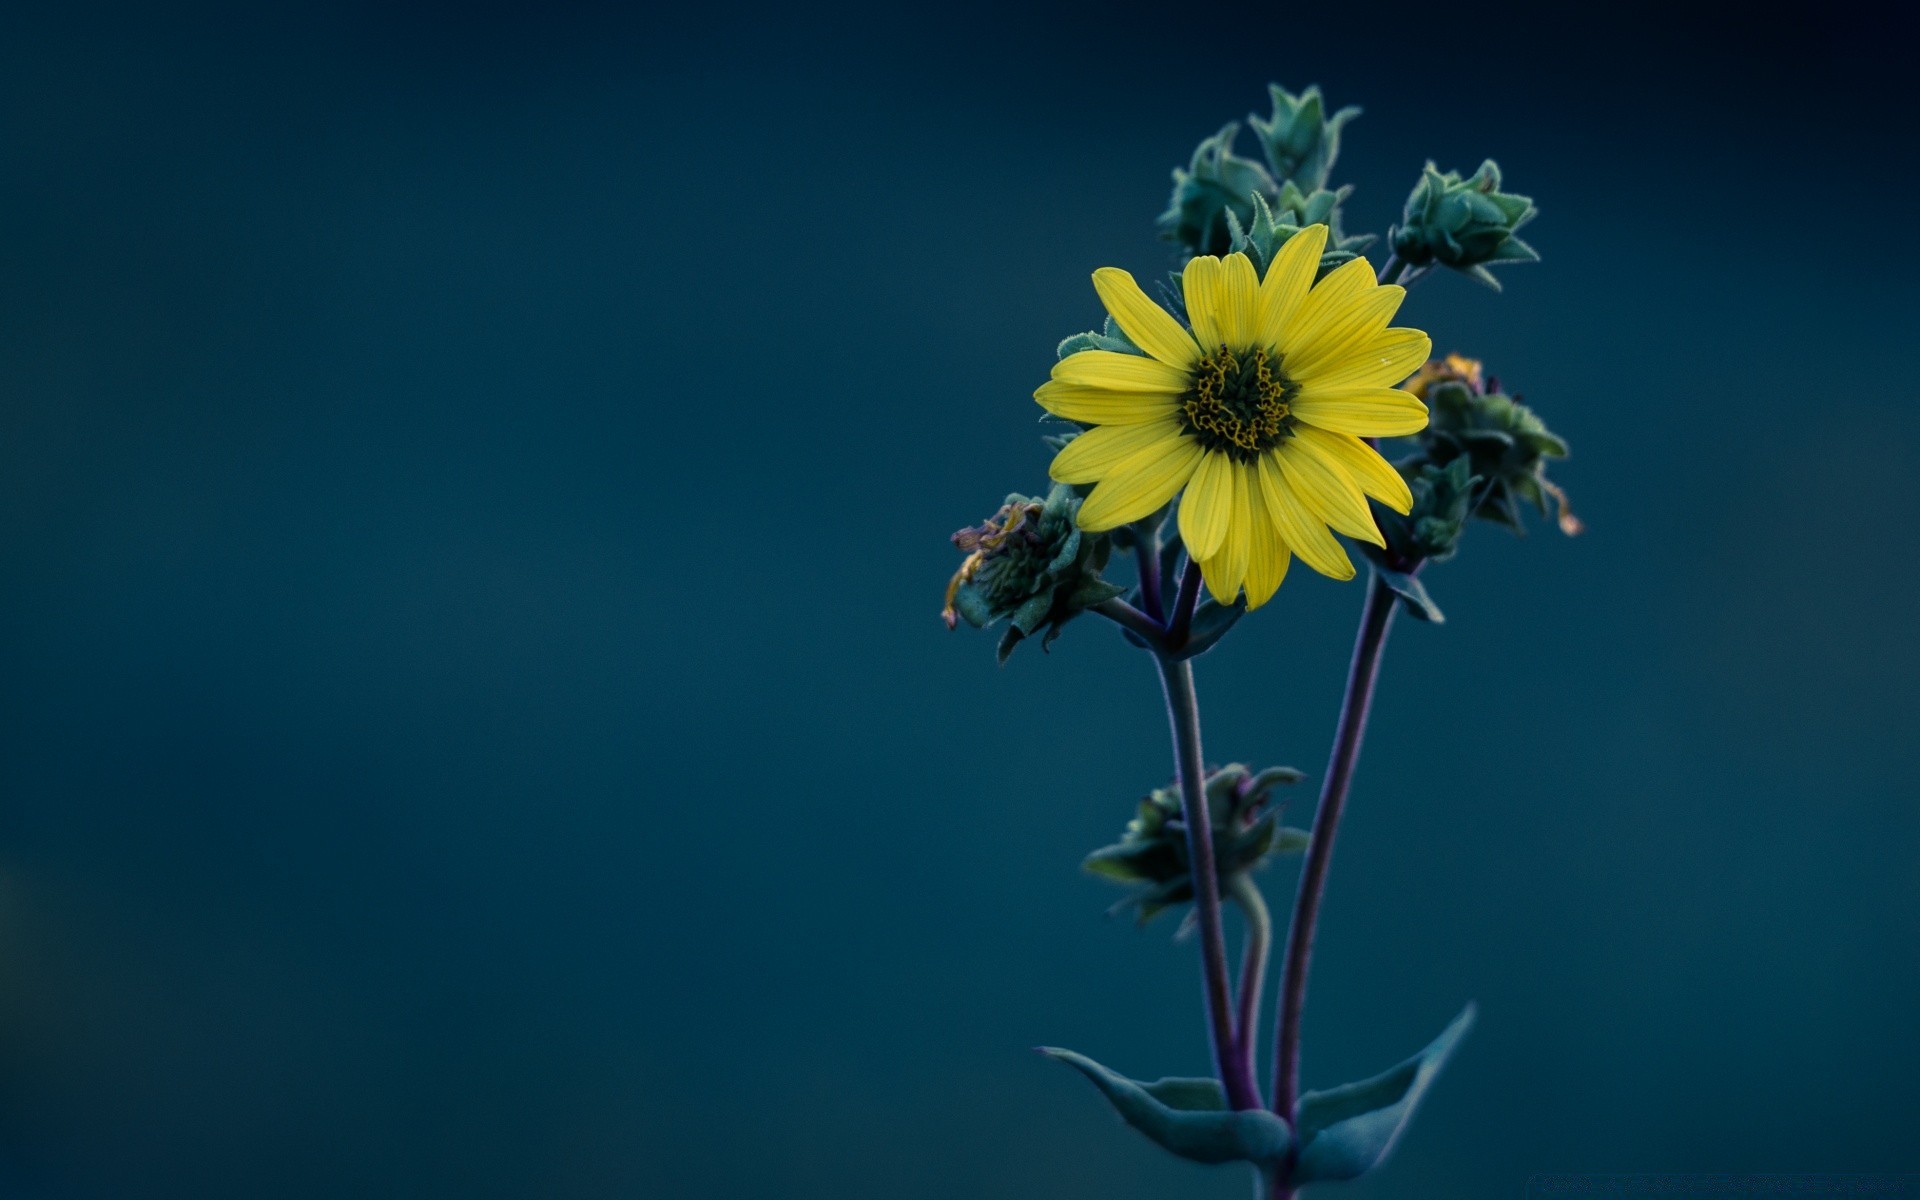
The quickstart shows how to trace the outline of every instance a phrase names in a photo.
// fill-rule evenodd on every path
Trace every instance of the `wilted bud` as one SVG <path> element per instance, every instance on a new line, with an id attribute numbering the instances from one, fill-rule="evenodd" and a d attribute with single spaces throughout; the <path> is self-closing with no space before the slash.
<path id="1" fill-rule="evenodd" d="M 1173 169 L 1174 186 L 1168 210 L 1157 219 L 1163 238 L 1181 244 L 1191 255 L 1223 255 L 1230 251 L 1234 226 L 1245 228 L 1253 216 L 1253 196 L 1277 197 L 1278 185 L 1258 162 L 1233 154 L 1232 146 L 1240 128 L 1237 122 L 1231 122 L 1198 145 L 1187 169 Z"/>
<path id="2" fill-rule="evenodd" d="M 1103 581 L 1098 574 L 1110 554 L 1106 536 L 1082 532 L 1074 521 L 1081 501 L 1069 485 L 1056 485 L 1044 501 L 1017 494 L 1009 495 L 1004 505 L 984 523 L 953 533 L 951 541 L 968 555 L 949 583 L 943 617 L 950 629 L 962 618 L 978 629 L 1004 618 L 1011 623 L 997 648 L 1002 663 L 1020 641 L 1044 627 L 1043 649 L 1055 639 L 1064 623 L 1083 610 L 1123 593 L 1126 588 Z"/>
<path id="3" fill-rule="evenodd" d="M 1518 503 L 1526 502 L 1547 516 L 1552 500 L 1560 529 L 1571 536 L 1582 529 L 1568 507 L 1566 494 L 1546 477 L 1548 461 L 1567 457 L 1569 447 L 1529 408 L 1505 393 L 1484 390 L 1477 361 L 1453 357 L 1437 367 L 1430 362 L 1415 379 L 1416 389 L 1429 406 L 1429 426 L 1421 435 L 1420 461 L 1443 468 L 1464 461 L 1464 470 L 1478 479 L 1479 500 L 1472 513 L 1517 530 L 1521 527 Z M 1457 364 L 1472 368 L 1465 374 L 1452 369 Z"/>
<path id="4" fill-rule="evenodd" d="M 1318 86 L 1310 86 L 1298 97 L 1275 84 L 1268 85 L 1273 111 L 1269 120 L 1250 116 L 1250 123 L 1258 136 L 1275 179 L 1293 183 L 1305 194 L 1324 188 L 1338 154 L 1341 129 L 1347 122 L 1361 114 L 1359 107 L 1345 107 L 1327 118 L 1323 98 Z"/>
<path id="5" fill-rule="evenodd" d="M 1463 179 L 1455 172 L 1441 173 L 1430 161 L 1406 204 L 1402 224 L 1391 231 L 1392 250 L 1403 262 L 1416 267 L 1437 263 L 1459 270 L 1498 290 L 1500 285 L 1486 266 L 1493 264 L 1538 261 L 1538 254 L 1513 234 L 1535 216 L 1535 207 L 1528 197 L 1500 192 L 1501 175 L 1494 160 L 1486 160 L 1472 177 Z"/>
<path id="6" fill-rule="evenodd" d="M 1192 900 L 1193 892 L 1181 798 L 1176 785 L 1155 790 L 1142 800 L 1121 841 L 1091 853 L 1082 864 L 1091 874 L 1138 887 L 1113 910 L 1135 909 L 1142 924 L 1168 907 Z M 1237 762 L 1209 775 L 1205 783 L 1219 875 L 1223 883 L 1234 874 L 1252 870 L 1273 854 L 1303 852 L 1309 838 L 1305 831 L 1278 825 L 1278 813 L 1267 806 L 1268 793 L 1277 785 L 1299 782 L 1303 774 L 1290 768 L 1271 768 L 1256 774 Z"/>

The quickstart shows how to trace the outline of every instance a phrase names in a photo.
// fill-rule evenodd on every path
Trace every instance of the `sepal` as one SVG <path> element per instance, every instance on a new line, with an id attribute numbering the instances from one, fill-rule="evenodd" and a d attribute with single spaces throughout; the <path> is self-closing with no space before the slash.
<path id="1" fill-rule="evenodd" d="M 1082 1055 L 1060 1048 L 1040 1047 L 1040 1052 L 1081 1072 L 1101 1092 L 1125 1122 L 1174 1155 L 1206 1165 L 1245 1161 L 1270 1167 L 1284 1161 L 1293 1141 L 1286 1121 L 1265 1109 L 1230 1111 L 1218 1082 L 1209 1078 L 1165 1078 L 1148 1084 L 1131 1080 Z"/>

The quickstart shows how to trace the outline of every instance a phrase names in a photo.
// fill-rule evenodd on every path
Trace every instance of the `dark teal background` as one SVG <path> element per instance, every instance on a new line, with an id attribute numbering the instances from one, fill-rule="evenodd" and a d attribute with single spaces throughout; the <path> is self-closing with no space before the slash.
<path id="1" fill-rule="evenodd" d="M 1076 869 L 1171 767 L 1149 665 L 1092 621 L 996 670 L 989 636 L 939 627 L 950 532 L 1045 478 L 1031 401 L 1058 339 L 1098 320 L 1090 271 L 1167 265 L 1150 223 L 1193 143 L 1285 81 L 1366 106 L 1341 159 L 1352 228 L 1384 229 L 1427 155 L 1466 171 L 1491 154 L 1544 211 L 1529 233 L 1546 264 L 1508 270 L 1504 296 L 1447 276 L 1416 287 L 1405 317 L 1488 363 L 1575 445 L 1560 473 L 1591 533 L 1576 541 L 1483 528 L 1430 581 L 1451 622 L 1399 628 L 1332 880 L 1307 1017 L 1309 1087 L 1372 1074 L 1423 1044 L 1471 997 L 1483 1018 L 1395 1157 L 1353 1197 L 1518 1197 L 1534 1171 L 1920 1171 L 1920 806 L 1915 795 L 1916 547 L 1912 111 L 1894 31 L 1845 6 L 1739 29 L 1662 5 L 1587 17 L 1487 9 L 682 10 L 325 7 L 296 12 L 13 11 L 0 21 L 0 1196 L 33 1200 L 383 1196 L 468 1198 L 1235 1197 L 1244 1178 L 1166 1161 L 1031 1044 L 1068 1045 L 1142 1077 L 1205 1069 L 1194 948 L 1100 916 L 1116 893 Z M 1198 665 L 1210 757 L 1321 769 L 1361 591 L 1296 569 L 1277 600 Z"/>

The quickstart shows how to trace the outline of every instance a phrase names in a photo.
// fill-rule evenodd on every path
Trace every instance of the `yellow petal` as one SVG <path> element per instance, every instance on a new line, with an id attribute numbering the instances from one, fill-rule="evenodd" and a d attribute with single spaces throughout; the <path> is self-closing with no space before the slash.
<path id="1" fill-rule="evenodd" d="M 1217 316 L 1221 307 L 1221 260 L 1212 256 L 1197 256 L 1187 262 L 1183 275 L 1183 290 L 1187 308 L 1187 314 L 1194 338 L 1203 352 L 1211 353 L 1224 343 Z"/>
<path id="2" fill-rule="evenodd" d="M 1039 388 L 1034 395 L 1035 400 L 1050 413 L 1066 419 L 1097 425 L 1133 424 L 1167 418 L 1178 411 L 1178 402 L 1172 397 L 1156 393 L 1120 392 L 1050 381 Z"/>
<path id="3" fill-rule="evenodd" d="M 1249 473 L 1250 555 L 1245 584 L 1249 611 L 1260 607 L 1274 595 L 1285 575 L 1290 559 L 1290 554 L 1266 505 L 1256 470 Z"/>
<path id="4" fill-rule="evenodd" d="M 1180 506 L 1178 526 L 1189 557 L 1202 562 L 1217 553 L 1224 541 L 1232 516 L 1234 463 L 1230 457 L 1218 451 L 1210 451 L 1194 472 Z"/>
<path id="5" fill-rule="evenodd" d="M 1233 462 L 1229 469 L 1231 473 L 1233 506 L 1224 543 L 1215 555 L 1201 561 L 1203 577 L 1213 598 L 1220 604 L 1228 605 L 1234 602 L 1247 575 L 1250 553 L 1251 520 L 1248 476 L 1255 468 Z"/>
<path id="6" fill-rule="evenodd" d="M 1259 281 L 1249 258 L 1243 252 L 1226 255 L 1222 263 L 1220 290 L 1220 308 L 1216 315 L 1216 324 L 1223 342 L 1237 351 L 1252 347 L 1257 325 L 1257 310 Z"/>
<path id="7" fill-rule="evenodd" d="M 1093 282 L 1103 305 L 1132 342 L 1157 360 L 1177 368 L 1189 367 L 1201 356 L 1194 340 L 1172 315 L 1148 297 L 1129 272 L 1109 267 L 1094 272 Z"/>
<path id="8" fill-rule="evenodd" d="M 1256 335 L 1260 345 L 1271 348 L 1279 345 L 1282 332 L 1309 291 L 1324 247 L 1328 231 L 1326 225 L 1314 225 L 1303 229 L 1284 244 L 1270 265 L 1262 282 L 1258 298 Z"/>
<path id="9" fill-rule="evenodd" d="M 1426 361 L 1431 351 L 1431 342 L 1427 335 L 1419 330 L 1405 328 L 1390 328 L 1382 331 L 1371 340 L 1337 362 L 1322 364 L 1313 376 L 1293 376 L 1304 385 L 1327 390 L 1360 387 L 1387 387 L 1403 381 Z"/>
<path id="10" fill-rule="evenodd" d="M 1427 407 L 1409 393 L 1390 388 L 1357 388 L 1335 391 L 1315 390 L 1301 393 L 1290 405 L 1292 413 L 1300 421 L 1333 431 L 1364 437 L 1404 436 L 1416 433 L 1427 425 Z"/>
<path id="11" fill-rule="evenodd" d="M 1302 423 L 1294 427 L 1295 440 L 1338 463 L 1366 495 L 1373 497 L 1398 513 L 1409 514 L 1412 504 L 1412 497 L 1406 481 L 1392 465 L 1372 447 L 1351 435 L 1333 432 Z"/>
<path id="12" fill-rule="evenodd" d="M 1078 435 L 1058 452 L 1049 468 L 1050 477 L 1056 482 L 1076 484 L 1092 483 L 1107 477 L 1117 466 L 1141 451 L 1181 437 L 1181 427 L 1177 421 L 1170 419 L 1151 423 L 1101 426 Z"/>
<path id="13" fill-rule="evenodd" d="M 1340 533 L 1381 546 L 1385 544 L 1359 487 L 1337 462 L 1322 456 L 1302 439 L 1292 438 L 1275 449 L 1285 474 L 1297 494 L 1318 517 Z"/>
<path id="14" fill-rule="evenodd" d="M 1297 380 L 1305 381 L 1317 373 L 1324 374 L 1342 365 L 1384 331 L 1404 298 L 1405 289 L 1397 285 L 1385 285 L 1362 292 L 1333 311 L 1326 312 L 1308 339 L 1296 345 L 1287 359 L 1288 373 Z"/>
<path id="15" fill-rule="evenodd" d="M 1377 286 L 1372 270 L 1364 259 L 1356 258 L 1336 268 L 1314 286 L 1282 329 L 1278 346 L 1284 354 L 1291 354 L 1311 343 L 1325 316 Z"/>
<path id="16" fill-rule="evenodd" d="M 1313 569 L 1332 578 L 1344 580 L 1353 578 L 1355 570 L 1344 550 L 1319 519 L 1312 514 L 1294 491 L 1283 473 L 1276 455 L 1269 451 L 1259 459 L 1259 475 L 1265 503 L 1287 546 Z"/>
<path id="17" fill-rule="evenodd" d="M 1169 502 L 1190 477 L 1205 451 L 1194 439 L 1177 436 L 1150 447 L 1116 465 L 1083 503 L 1077 520 L 1082 529 L 1094 532 L 1109 530 L 1151 514 Z"/>
<path id="18" fill-rule="evenodd" d="M 1189 373 L 1151 358 L 1105 350 L 1082 350 L 1058 361 L 1051 370 L 1051 378 L 1062 383 L 1119 391 L 1155 393 L 1169 396 L 1178 395 L 1189 386 Z"/>

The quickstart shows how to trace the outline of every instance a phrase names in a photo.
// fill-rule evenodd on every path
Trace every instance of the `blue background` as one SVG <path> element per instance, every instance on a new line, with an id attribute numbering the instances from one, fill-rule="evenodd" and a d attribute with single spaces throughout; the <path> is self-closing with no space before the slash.
<path id="1" fill-rule="evenodd" d="M 1269 78 L 1365 106 L 1341 161 L 1352 229 L 1385 229 L 1426 156 L 1466 171 L 1491 154 L 1544 211 L 1503 296 L 1447 276 L 1416 287 L 1406 317 L 1489 364 L 1575 445 L 1561 476 L 1591 532 L 1576 541 L 1483 528 L 1430 581 L 1451 622 L 1399 628 L 1334 871 L 1307 1014 L 1307 1085 L 1370 1075 L 1424 1043 L 1471 997 L 1483 1018 L 1392 1161 L 1353 1197 L 1517 1197 L 1534 1171 L 1916 1171 L 1920 872 L 1914 709 L 1920 433 L 1914 422 L 1911 107 L 1892 29 L 1845 5 L 1735 30 L 1668 5 L 1553 15 L 1512 9 L 748 10 L 340 6 L 292 11 L 12 10 L 0 27 L 0 1195 L 38 1200 L 158 1197 L 1241 1197 L 1242 1175 L 1167 1161 L 1031 1044 L 1069 1045 L 1141 1077 L 1205 1069 L 1193 947 L 1100 915 L 1115 893 L 1076 868 L 1170 767 L 1149 664 L 1092 621 L 996 670 L 989 637 L 938 625 L 951 531 L 1045 478 L 1030 395 L 1060 337 L 1097 321 L 1091 269 L 1167 265 L 1150 223 L 1195 140 L 1263 103 Z M 1277 600 L 1198 665 L 1210 757 L 1321 770 L 1361 590 L 1296 569 Z M 1265 878 L 1283 908 L 1292 867 Z"/>

